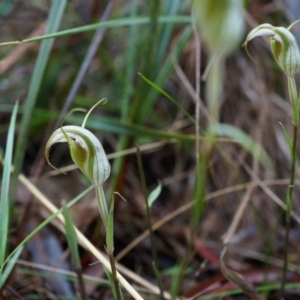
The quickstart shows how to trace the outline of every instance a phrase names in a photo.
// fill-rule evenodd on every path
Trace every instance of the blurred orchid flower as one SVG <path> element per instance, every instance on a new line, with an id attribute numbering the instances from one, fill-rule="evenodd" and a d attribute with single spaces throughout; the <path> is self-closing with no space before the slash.
<path id="1" fill-rule="evenodd" d="M 194 19 L 204 43 L 208 49 L 209 53 L 218 56 L 223 55 L 227 56 L 238 47 L 243 36 L 245 26 L 244 25 L 243 10 L 242 5 L 240 0 L 224 0 L 220 1 L 206 0 L 192 0 L 192 15 Z"/>

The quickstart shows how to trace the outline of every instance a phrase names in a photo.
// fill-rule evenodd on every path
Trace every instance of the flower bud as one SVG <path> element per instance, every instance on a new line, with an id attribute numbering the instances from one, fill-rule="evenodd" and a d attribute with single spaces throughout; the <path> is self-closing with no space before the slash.
<path id="1" fill-rule="evenodd" d="M 247 45 L 249 41 L 258 36 L 270 36 L 270 42 L 271 50 L 273 54 L 275 60 L 284 73 L 289 77 L 293 77 L 298 71 L 300 67 L 300 53 L 298 45 L 295 36 L 287 29 L 283 27 L 275 27 L 269 24 L 262 24 L 253 29 L 248 35 L 244 44 L 247 51 Z"/>

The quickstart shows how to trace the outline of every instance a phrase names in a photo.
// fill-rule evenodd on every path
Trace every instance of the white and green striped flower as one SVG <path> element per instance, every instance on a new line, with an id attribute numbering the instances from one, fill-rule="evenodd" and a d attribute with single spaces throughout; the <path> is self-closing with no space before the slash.
<path id="1" fill-rule="evenodd" d="M 110 175 L 110 166 L 104 150 L 98 138 L 90 131 L 84 128 L 87 119 L 92 109 L 102 101 L 100 101 L 89 111 L 84 120 L 82 127 L 73 125 L 63 126 L 55 131 L 51 136 L 48 141 L 45 148 L 45 154 L 48 164 L 55 168 L 50 162 L 49 157 L 49 151 L 51 146 L 57 143 L 62 143 L 67 142 L 69 147 L 70 154 L 72 159 L 75 164 L 94 185 L 96 190 L 96 195 L 98 202 L 101 217 L 105 226 L 107 226 L 108 211 L 105 196 L 102 187 L 102 185 Z"/>
<path id="2" fill-rule="evenodd" d="M 282 70 L 288 77 L 292 77 L 299 71 L 300 65 L 300 53 L 298 45 L 295 36 L 290 32 L 289 28 L 280 27 L 276 27 L 266 23 L 258 26 L 251 31 L 248 35 L 244 44 L 247 51 L 247 45 L 249 41 L 256 37 L 261 36 L 270 36 L 270 44 L 271 48 L 274 58 L 279 66 Z"/>

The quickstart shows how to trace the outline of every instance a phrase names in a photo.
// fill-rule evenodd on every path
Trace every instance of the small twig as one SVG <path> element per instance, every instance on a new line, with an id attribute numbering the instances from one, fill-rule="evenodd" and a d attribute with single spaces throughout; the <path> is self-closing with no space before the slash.
<path id="1" fill-rule="evenodd" d="M 242 199 L 240 204 L 236 212 L 228 230 L 227 231 L 224 236 L 223 243 L 224 247 L 225 246 L 230 243 L 234 234 L 235 233 L 240 221 L 249 202 L 250 201 L 253 190 L 253 187 L 249 187 L 251 188 L 248 188 L 243 198 Z"/>

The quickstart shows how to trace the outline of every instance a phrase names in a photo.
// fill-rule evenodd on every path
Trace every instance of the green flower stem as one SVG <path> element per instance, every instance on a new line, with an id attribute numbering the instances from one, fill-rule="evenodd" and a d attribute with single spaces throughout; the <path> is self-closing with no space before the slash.
<path id="1" fill-rule="evenodd" d="M 297 142 L 298 129 L 299 117 L 299 100 L 297 96 L 297 90 L 294 78 L 288 77 L 288 85 L 290 98 L 293 109 L 292 121 L 293 127 L 293 135 L 291 151 L 291 163 L 290 182 L 287 190 L 286 201 L 287 208 L 285 217 L 286 221 L 285 243 L 284 252 L 284 264 L 283 269 L 281 286 L 280 293 L 280 300 L 283 294 L 286 280 L 287 269 L 288 263 L 288 245 L 289 241 L 290 229 L 292 206 L 292 199 L 294 187 L 295 176 L 297 156 L 296 150 Z"/>
<path id="2" fill-rule="evenodd" d="M 288 77 L 288 85 L 289 95 L 293 111 L 292 116 L 292 122 L 293 126 L 297 126 L 297 125 L 299 121 L 299 107 L 300 107 L 297 95 L 297 90 L 294 78 L 292 77 Z"/>
<path id="3" fill-rule="evenodd" d="M 96 197 L 98 204 L 99 209 L 101 217 L 102 220 L 105 228 L 105 230 L 107 230 L 108 214 L 107 206 L 106 201 L 105 195 L 103 190 L 102 186 L 96 186 L 95 189 L 96 193 Z"/>
<path id="4" fill-rule="evenodd" d="M 111 273 L 113 278 L 115 291 L 117 300 L 121 300 L 122 299 L 121 297 L 119 284 L 117 276 L 115 261 L 115 260 L 114 256 L 113 251 L 107 251 L 110 262 L 111 269 Z"/>

